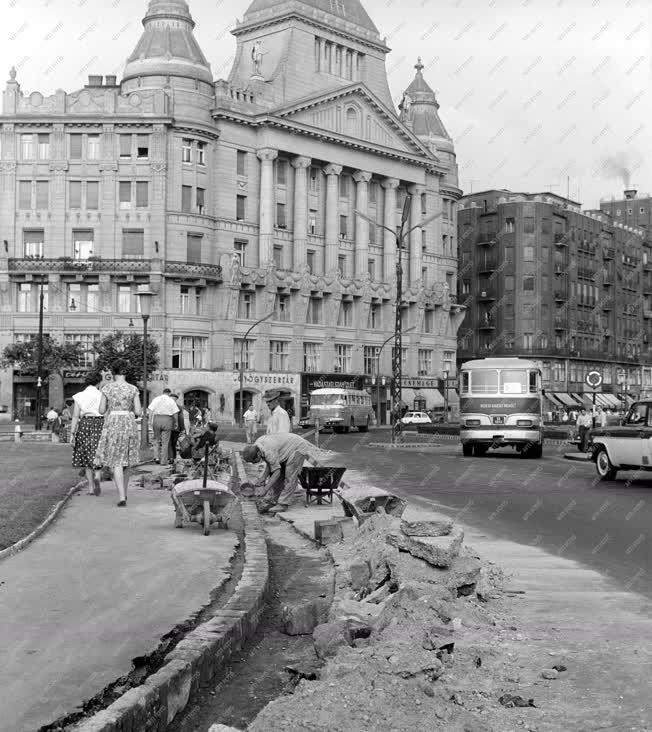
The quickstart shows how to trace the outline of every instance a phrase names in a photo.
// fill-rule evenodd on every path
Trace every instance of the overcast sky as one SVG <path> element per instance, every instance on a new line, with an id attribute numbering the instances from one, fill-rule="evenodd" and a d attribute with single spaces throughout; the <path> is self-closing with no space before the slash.
<path id="1" fill-rule="evenodd" d="M 623 193 L 625 169 L 631 171 L 631 184 L 643 192 L 652 191 L 650 72 L 651 31 L 647 0 L 369 0 L 364 5 L 391 48 L 387 65 L 391 91 L 396 102 L 413 77 L 416 57 L 422 55 L 427 80 L 437 93 L 441 117 L 455 143 L 460 172 L 460 186 L 467 192 L 493 188 L 533 191 L 549 190 L 566 196 L 568 178 L 570 194 L 588 208 L 597 207 L 601 198 Z M 140 37 L 147 0 L 0 0 L 4 25 L 0 37 L 0 73 L 5 74 L 15 64 L 22 89 L 50 94 L 59 87 L 72 92 L 85 84 L 89 73 L 122 75 L 125 60 Z M 229 32 L 248 6 L 247 0 L 189 0 L 197 38 L 217 79 L 228 76 L 236 42 Z"/>

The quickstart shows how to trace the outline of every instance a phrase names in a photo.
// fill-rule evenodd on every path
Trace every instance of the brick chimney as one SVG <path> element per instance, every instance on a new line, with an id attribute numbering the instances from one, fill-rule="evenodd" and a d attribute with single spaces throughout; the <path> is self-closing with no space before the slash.
<path id="1" fill-rule="evenodd" d="M 629 200 L 634 199 L 635 199 L 637 194 L 637 190 L 635 189 L 627 189 L 624 191 L 625 199 Z"/>
<path id="2" fill-rule="evenodd" d="M 103 79 L 103 75 L 89 75 L 88 80 L 88 87 L 95 87 L 102 86 Z"/>
<path id="3" fill-rule="evenodd" d="M 116 79 L 117 79 L 116 75 L 106 75 L 105 78 L 105 85 L 108 86 L 116 86 Z"/>

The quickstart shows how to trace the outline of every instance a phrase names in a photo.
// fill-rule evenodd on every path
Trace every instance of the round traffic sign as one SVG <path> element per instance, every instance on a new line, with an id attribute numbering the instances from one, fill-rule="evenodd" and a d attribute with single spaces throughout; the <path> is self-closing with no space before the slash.
<path id="1" fill-rule="evenodd" d="M 601 373 L 594 370 L 589 372 L 586 376 L 586 383 L 592 388 L 597 389 L 601 384 L 603 379 Z"/>

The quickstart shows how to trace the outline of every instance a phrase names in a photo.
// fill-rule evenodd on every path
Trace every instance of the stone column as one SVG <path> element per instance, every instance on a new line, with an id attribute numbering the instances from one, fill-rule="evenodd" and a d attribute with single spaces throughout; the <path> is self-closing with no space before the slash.
<path id="1" fill-rule="evenodd" d="M 363 277 L 367 271 L 367 267 L 369 246 L 369 222 L 360 216 L 355 215 L 355 268 L 354 272 L 356 277 Z M 369 172 L 359 170 L 354 173 L 353 177 L 356 183 L 356 209 L 367 216 L 368 213 L 368 184 L 372 176 Z"/>
<path id="2" fill-rule="evenodd" d="M 325 260 L 324 273 L 329 274 L 338 269 L 339 241 L 338 214 L 339 192 L 339 177 L 342 171 L 342 166 L 338 165 L 330 164 L 323 169 L 327 179 L 326 208 L 325 233 Z"/>
<path id="3" fill-rule="evenodd" d="M 312 162 L 309 157 L 300 156 L 293 159 L 291 163 L 295 170 L 294 201 L 293 236 L 293 270 L 298 271 L 300 267 L 306 263 L 306 253 L 308 218 L 308 189 L 307 172 Z"/>
<path id="4" fill-rule="evenodd" d="M 273 260 L 274 214 L 274 174 L 273 161 L 278 157 L 278 151 L 270 148 L 264 148 L 257 151 L 257 155 L 261 162 L 260 179 L 259 237 L 259 266 L 263 267 Z"/>
<path id="5" fill-rule="evenodd" d="M 396 259 L 396 239 L 394 233 L 397 225 L 396 218 L 396 210 L 397 200 L 396 191 L 399 185 L 400 181 L 394 178 L 387 178 L 381 181 L 381 185 L 385 191 L 384 196 L 384 226 L 388 227 L 391 231 L 384 230 L 384 255 L 383 259 L 384 263 L 383 272 L 385 282 L 391 283 L 395 277 Z"/>
<path id="6" fill-rule="evenodd" d="M 419 227 L 412 230 L 410 234 L 409 270 L 410 284 L 414 285 L 421 281 L 422 275 L 422 229 Z M 411 196 L 410 219 L 409 228 L 416 226 L 422 220 L 421 207 L 421 193 L 425 190 L 423 186 L 415 185 L 411 185 L 408 190 Z"/>

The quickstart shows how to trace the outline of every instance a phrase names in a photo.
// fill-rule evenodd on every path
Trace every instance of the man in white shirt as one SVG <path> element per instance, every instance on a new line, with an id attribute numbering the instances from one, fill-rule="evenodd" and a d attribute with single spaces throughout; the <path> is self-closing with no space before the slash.
<path id="1" fill-rule="evenodd" d="M 152 420 L 153 437 L 154 441 L 153 446 L 155 461 L 167 466 L 169 457 L 169 445 L 172 431 L 175 425 L 176 418 L 179 408 L 176 403 L 171 397 L 171 390 L 167 387 L 162 394 L 152 400 L 149 405 L 148 410 Z"/>
<path id="2" fill-rule="evenodd" d="M 592 415 L 587 410 L 583 408 L 577 418 L 576 425 L 577 426 L 580 439 L 580 452 L 586 452 L 588 444 L 588 438 L 589 432 L 593 425 Z"/>
<path id="3" fill-rule="evenodd" d="M 250 402 L 247 409 L 244 414 L 244 422 L 246 433 L 246 439 L 248 444 L 252 444 L 255 439 L 257 428 L 257 424 L 259 416 L 252 403 Z"/>
<path id="4" fill-rule="evenodd" d="M 271 415 L 267 423 L 267 427 L 266 434 L 292 433 L 292 430 L 290 418 L 286 410 L 280 406 L 280 392 L 276 391 L 270 391 L 265 394 L 264 398 Z"/>

